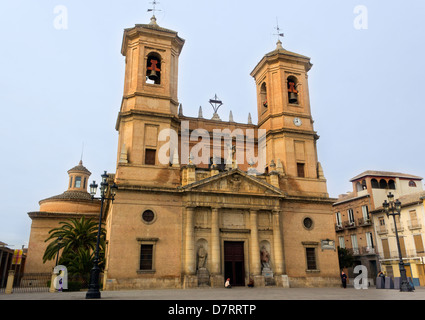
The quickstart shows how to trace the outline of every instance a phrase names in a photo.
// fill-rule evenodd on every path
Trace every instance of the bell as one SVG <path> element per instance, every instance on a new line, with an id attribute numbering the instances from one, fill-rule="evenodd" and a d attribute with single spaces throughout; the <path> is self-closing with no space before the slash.
<path id="1" fill-rule="evenodd" d="M 296 103 L 298 102 L 297 95 L 296 93 L 290 92 L 289 93 L 289 103 Z"/>
<path id="2" fill-rule="evenodd" d="M 155 70 L 151 70 L 148 76 L 149 79 L 154 81 L 158 80 L 158 76 Z"/>

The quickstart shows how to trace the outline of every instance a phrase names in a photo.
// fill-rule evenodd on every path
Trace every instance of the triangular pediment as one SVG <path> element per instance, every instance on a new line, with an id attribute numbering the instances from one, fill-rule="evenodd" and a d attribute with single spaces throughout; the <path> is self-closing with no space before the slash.
<path id="1" fill-rule="evenodd" d="M 251 176 L 239 169 L 233 169 L 193 183 L 182 187 L 183 190 L 188 191 L 213 192 L 216 193 L 225 193 L 249 195 L 263 195 L 283 196 L 282 191 L 261 179 Z"/>

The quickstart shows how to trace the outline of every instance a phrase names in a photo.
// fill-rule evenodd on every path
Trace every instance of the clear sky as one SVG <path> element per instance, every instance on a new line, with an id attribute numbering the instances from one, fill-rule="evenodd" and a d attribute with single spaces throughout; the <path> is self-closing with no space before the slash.
<path id="1" fill-rule="evenodd" d="M 208 100 L 216 94 L 224 103 L 219 112 L 222 119 L 227 121 L 230 109 L 236 122 L 247 122 L 249 111 L 255 124 L 257 120 L 255 86 L 250 73 L 260 59 L 276 47 L 276 19 L 285 36 L 282 40 L 285 49 L 311 57 L 313 67 L 309 74 L 311 106 L 315 130 L 319 133 L 318 151 L 331 198 L 351 190 L 349 179 L 366 170 L 377 170 L 403 172 L 425 177 L 423 134 L 424 117 L 425 21 L 425 2 L 421 0 L 396 1 L 356 0 L 289 1 L 283 0 L 244 1 L 226 0 L 171 1 L 161 0 L 157 6 L 157 21 L 160 26 L 177 31 L 186 42 L 180 57 L 179 72 L 179 97 L 185 115 L 196 116 L 201 105 L 205 118 L 213 116 Z M 0 187 L 2 202 L 0 213 L 0 240 L 15 248 L 28 244 L 31 220 L 26 213 L 39 210 L 38 201 L 61 193 L 67 189 L 68 178 L 67 170 L 78 164 L 83 150 L 83 163 L 92 173 L 91 180 L 99 181 L 103 171 L 114 172 L 117 158 L 117 134 L 115 124 L 123 93 L 124 59 L 120 52 L 123 30 L 140 23 L 148 23 L 151 16 L 146 10 L 151 7 L 150 0 L 97 1 L 63 0 L 21 0 L 0 2 L 0 140 L 2 177 Z"/>

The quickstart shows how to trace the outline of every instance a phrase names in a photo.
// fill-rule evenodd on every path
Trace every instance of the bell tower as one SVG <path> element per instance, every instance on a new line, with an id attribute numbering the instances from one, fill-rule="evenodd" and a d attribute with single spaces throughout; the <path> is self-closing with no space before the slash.
<path id="1" fill-rule="evenodd" d="M 154 179 L 146 179 L 147 175 L 154 178 L 161 171 L 169 168 L 168 162 L 158 158 L 159 151 L 164 143 L 158 139 L 161 131 L 170 129 L 178 132 L 179 125 L 178 112 L 179 105 L 177 92 L 178 86 L 178 60 L 185 41 L 178 36 L 177 32 L 161 27 L 157 23 L 155 16 L 152 16 L 149 24 L 137 24 L 132 28 L 125 29 L 123 37 L 121 53 L 125 58 L 125 68 L 124 91 L 121 106 L 116 125 L 116 129 L 119 133 L 118 150 L 118 159 L 116 180 L 132 180 L 134 184 L 157 183 Z M 175 178 L 167 177 L 167 173 L 161 173 L 162 183 L 167 184 Z"/>
<path id="2" fill-rule="evenodd" d="M 284 49 L 279 38 L 277 42 L 276 49 L 266 54 L 255 67 L 251 74 L 256 83 L 257 97 L 258 127 L 266 130 L 266 151 L 267 163 L 280 160 L 283 166 L 286 176 L 296 179 L 307 188 L 307 180 L 316 179 L 324 179 L 317 155 L 316 142 L 319 137 L 314 130 L 310 106 L 308 83 L 308 72 L 312 66 L 310 58 Z"/>

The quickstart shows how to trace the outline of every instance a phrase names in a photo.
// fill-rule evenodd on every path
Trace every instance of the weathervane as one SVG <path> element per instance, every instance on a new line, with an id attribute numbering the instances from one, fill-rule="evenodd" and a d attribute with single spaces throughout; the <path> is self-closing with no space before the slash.
<path id="1" fill-rule="evenodd" d="M 158 9 L 156 9 L 156 5 L 160 3 L 155 0 L 154 0 L 151 2 L 149 3 L 152 4 L 153 8 L 152 9 L 148 9 L 147 12 L 153 12 L 153 16 L 155 16 L 155 12 L 158 11 L 162 11 Z"/>
<path id="2" fill-rule="evenodd" d="M 278 43 L 280 41 L 280 37 L 284 37 L 284 33 L 281 33 L 280 30 L 278 23 L 278 19 L 276 16 L 276 25 L 275 29 L 277 30 L 277 33 L 272 35 L 277 35 L 278 39 Z"/>
<path id="3" fill-rule="evenodd" d="M 221 120 L 220 119 L 217 112 L 220 106 L 223 104 L 221 100 L 220 101 L 215 93 L 215 97 L 214 98 L 209 100 L 209 102 L 213 108 L 214 112 L 213 117 L 212 119 L 219 120 Z"/>

